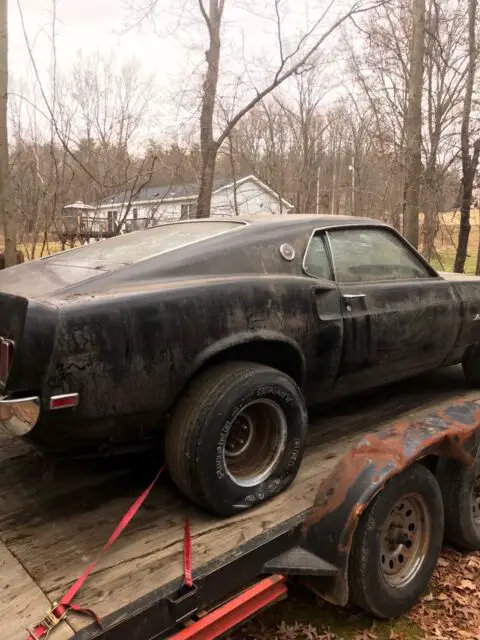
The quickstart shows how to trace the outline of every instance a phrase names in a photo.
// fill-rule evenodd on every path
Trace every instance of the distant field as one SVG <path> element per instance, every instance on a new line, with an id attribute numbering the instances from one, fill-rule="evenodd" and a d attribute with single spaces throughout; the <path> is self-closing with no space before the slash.
<path id="1" fill-rule="evenodd" d="M 435 244 L 438 256 L 431 261 L 433 266 L 438 270 L 452 271 L 454 263 L 460 223 L 459 212 L 450 212 L 441 215 L 439 221 L 440 225 Z M 470 221 L 471 225 L 465 269 L 465 273 L 475 273 L 476 262 L 480 232 L 480 209 L 473 209 L 471 212 L 471 217 Z"/>
<path id="2" fill-rule="evenodd" d="M 37 258 L 53 254 L 62 251 L 61 243 L 55 240 L 49 240 L 43 247 L 43 241 L 39 242 L 35 245 L 31 242 L 19 242 L 18 247 L 23 253 L 26 260 L 30 259 L 32 255 L 33 250 L 35 249 L 34 255 L 36 259 Z M 0 246 L 3 248 L 3 242 Z M 70 248 L 68 245 L 66 248 Z"/>

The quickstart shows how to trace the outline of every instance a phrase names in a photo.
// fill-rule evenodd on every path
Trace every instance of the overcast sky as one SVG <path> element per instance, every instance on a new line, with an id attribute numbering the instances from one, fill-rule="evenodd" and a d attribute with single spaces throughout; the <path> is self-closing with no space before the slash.
<path id="1" fill-rule="evenodd" d="M 142 34 L 135 30 L 131 30 L 125 33 L 125 25 L 127 17 L 125 0 L 57 0 L 56 41 L 57 56 L 59 65 L 67 69 L 79 52 L 86 54 L 99 50 L 106 52 L 114 50 L 119 59 L 127 59 L 133 56 L 138 57 L 147 71 L 158 71 L 158 62 L 163 52 L 165 41 L 146 29 Z M 10 71 L 15 77 L 28 66 L 28 55 L 19 15 L 18 5 L 19 1 L 22 9 L 29 38 L 33 45 L 35 56 L 39 66 L 45 69 L 50 66 L 51 56 L 51 39 L 53 8 L 50 0 L 9 0 Z M 168 48 L 172 54 L 172 48 L 168 42 Z"/>
<path id="2" fill-rule="evenodd" d="M 169 127 L 175 126 L 180 93 L 186 87 L 197 97 L 200 82 L 199 69 L 203 66 L 207 31 L 199 13 L 197 0 L 161 0 L 162 11 L 157 13 L 155 22 L 151 20 L 144 21 L 141 29 L 125 27 L 133 25 L 134 17 L 128 7 L 143 0 L 56 0 L 55 36 L 57 65 L 59 73 L 69 73 L 78 55 L 86 56 L 99 51 L 107 56 L 113 52 L 119 63 L 137 58 L 142 73 L 147 76 L 153 74 L 159 89 L 158 94 L 168 107 L 163 110 Z M 227 0 L 224 21 L 224 33 L 222 44 L 221 96 L 236 95 L 237 105 L 252 89 L 253 84 L 261 88 L 277 64 L 276 31 L 273 0 Z M 34 58 L 44 83 L 48 84 L 52 66 L 52 40 L 53 0 L 9 0 L 9 64 L 12 86 L 25 79 L 32 84 L 33 76 L 20 18 L 18 2 L 22 9 L 29 42 L 33 49 Z M 291 43 L 296 43 L 309 24 L 318 17 L 320 10 L 328 4 L 327 0 L 283 0 L 280 5 L 285 51 Z M 334 16 L 344 11 L 350 0 L 335 0 L 325 25 L 331 22 Z M 332 48 L 339 39 L 337 35 L 330 39 L 324 58 L 335 57 Z M 188 108 L 193 111 L 190 101 Z"/>

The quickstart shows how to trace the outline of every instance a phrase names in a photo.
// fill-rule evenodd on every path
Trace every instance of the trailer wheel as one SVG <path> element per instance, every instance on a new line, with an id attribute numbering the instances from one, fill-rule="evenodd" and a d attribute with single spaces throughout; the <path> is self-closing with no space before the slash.
<path id="1" fill-rule="evenodd" d="M 436 476 L 443 494 L 445 525 L 445 536 L 448 541 L 470 551 L 480 550 L 480 451 L 477 451 L 474 465 L 466 466 L 451 458 L 442 458 L 438 461 Z"/>
<path id="2" fill-rule="evenodd" d="M 266 366 L 248 362 L 232 362 L 213 366 L 194 379 L 175 409 L 165 435 L 165 450 L 167 466 L 176 485 L 184 494 L 201 506 L 218 515 L 230 515 L 263 502 L 284 490 L 295 479 L 303 454 L 308 424 L 307 413 L 302 393 L 294 381 L 282 372 Z"/>
<path id="3" fill-rule="evenodd" d="M 468 349 L 462 361 L 462 367 L 465 379 L 468 385 L 473 388 L 480 388 L 480 344 L 476 344 L 468 348 Z"/>
<path id="4" fill-rule="evenodd" d="M 390 479 L 364 512 L 357 529 L 350 559 L 349 580 L 353 602 L 379 618 L 391 618 L 400 616 L 407 612 L 421 595 L 433 573 L 442 544 L 443 536 L 443 506 L 441 492 L 434 475 L 425 467 L 415 464 L 399 475 Z"/>

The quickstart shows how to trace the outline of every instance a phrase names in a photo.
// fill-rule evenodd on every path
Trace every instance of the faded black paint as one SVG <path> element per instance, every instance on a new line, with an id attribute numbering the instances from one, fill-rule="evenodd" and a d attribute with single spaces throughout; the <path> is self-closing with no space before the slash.
<path id="1" fill-rule="evenodd" d="M 449 282 L 427 267 L 432 277 L 409 282 L 365 283 L 344 287 L 308 276 L 302 272 L 302 260 L 312 230 L 344 225 L 384 226 L 361 218 L 321 216 L 285 216 L 258 220 L 234 233 L 215 237 L 109 272 L 69 266 L 56 265 L 55 257 L 6 269 L 0 275 L 0 335 L 16 340 L 15 357 L 5 391 L 9 395 L 32 393 L 40 394 L 43 408 L 40 421 L 29 437 L 37 445 L 48 450 L 64 450 L 138 441 L 157 434 L 166 413 L 190 379 L 211 358 L 236 345 L 235 358 L 242 357 L 241 345 L 261 345 L 261 349 L 248 348 L 248 359 L 259 357 L 281 365 L 298 380 L 310 402 L 331 399 L 461 360 L 467 346 L 480 341 L 480 322 L 473 319 L 480 308 L 480 280 L 465 277 Z M 79 392 L 81 402 L 76 410 L 47 412 L 50 395 Z M 364 301 L 347 310 L 341 294 L 360 290 L 366 293 Z M 280 257 L 279 246 L 287 241 L 295 248 L 297 258 L 289 263 Z"/>

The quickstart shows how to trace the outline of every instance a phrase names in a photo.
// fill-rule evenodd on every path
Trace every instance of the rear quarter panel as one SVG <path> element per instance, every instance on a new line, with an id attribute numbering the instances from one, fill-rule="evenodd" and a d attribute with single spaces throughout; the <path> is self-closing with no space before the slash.
<path id="1" fill-rule="evenodd" d="M 71 296 L 60 305 L 55 348 L 44 392 L 45 396 L 76 391 L 81 395 L 76 417 L 85 420 L 153 413 L 159 420 L 207 353 L 217 344 L 237 339 L 262 338 L 275 335 L 297 345 L 305 357 L 307 381 L 327 375 L 333 380 L 337 372 L 341 349 L 341 321 L 334 318 L 331 322 L 320 322 L 314 308 L 312 290 L 314 283 L 310 278 L 291 276 L 251 276 L 238 277 L 170 280 L 133 287 L 111 294 L 86 294 Z"/>

